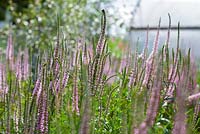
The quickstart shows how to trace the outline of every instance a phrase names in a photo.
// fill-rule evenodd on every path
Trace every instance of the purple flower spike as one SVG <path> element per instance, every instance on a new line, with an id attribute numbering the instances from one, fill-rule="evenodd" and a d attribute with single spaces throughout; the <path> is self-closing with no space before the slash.
<path id="1" fill-rule="evenodd" d="M 24 71 L 23 69 L 24 73 L 22 74 L 24 74 L 24 78 L 25 80 L 28 79 L 29 75 L 29 58 L 28 49 L 25 49 L 24 52 L 24 56 L 23 67 Z"/>
<path id="2" fill-rule="evenodd" d="M 40 132 L 42 134 L 47 134 L 48 132 L 48 116 L 47 101 L 47 94 L 46 96 L 45 92 L 42 92 L 41 96 L 39 100 L 38 112 L 37 121 L 36 130 Z"/>
<path id="3" fill-rule="evenodd" d="M 10 69 L 13 70 L 14 68 L 14 49 L 13 44 L 12 35 L 13 34 L 9 33 L 7 44 L 6 57 L 7 61 L 8 59 Z"/>
<path id="4" fill-rule="evenodd" d="M 6 82 L 6 77 L 5 73 L 6 73 L 4 69 L 5 68 L 1 63 L 0 66 L 0 96 L 8 93 L 8 86 Z"/>
<path id="5" fill-rule="evenodd" d="M 145 74 L 144 78 L 143 85 L 147 85 L 151 76 L 152 71 L 153 73 L 154 59 L 156 54 L 158 50 L 158 44 L 159 36 L 159 32 L 161 21 L 161 20 L 160 18 L 158 28 L 156 36 L 154 43 L 153 49 L 151 53 L 146 61 L 146 65 Z"/>
<path id="6" fill-rule="evenodd" d="M 64 75 L 62 82 L 62 88 L 64 89 L 66 86 L 68 82 L 69 77 L 69 73 L 67 72 L 65 72 Z"/>

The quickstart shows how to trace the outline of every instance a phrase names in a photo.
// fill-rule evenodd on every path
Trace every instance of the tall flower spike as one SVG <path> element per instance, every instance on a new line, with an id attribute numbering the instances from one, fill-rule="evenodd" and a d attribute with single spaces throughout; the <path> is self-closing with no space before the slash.
<path id="1" fill-rule="evenodd" d="M 186 71 L 183 71 L 179 82 L 176 89 L 176 98 L 177 110 L 174 121 L 174 126 L 172 132 L 172 134 L 186 134 L 187 130 L 186 132 L 186 113 L 185 115 L 186 109 L 186 104 L 182 102 L 186 101 L 185 100 L 186 94 L 185 95 L 187 88 L 186 90 L 186 85 L 188 84 L 186 76 Z"/>
<path id="2" fill-rule="evenodd" d="M 2 64 L 0 64 L 0 97 L 3 97 L 4 94 L 7 94 L 8 90 L 8 86 L 6 82 L 6 74 L 4 73 L 6 73 L 4 69 L 5 69 L 5 66 Z"/>
<path id="3" fill-rule="evenodd" d="M 106 23 L 106 17 L 105 10 L 102 10 L 103 15 L 102 18 L 103 16 L 102 23 L 101 34 L 100 35 L 96 49 L 96 53 L 99 54 L 100 54 L 103 48 L 103 44 L 105 39 L 105 35 Z"/>
<path id="4" fill-rule="evenodd" d="M 200 105 L 198 101 L 197 100 L 195 106 L 194 110 L 193 121 L 192 120 L 193 129 L 194 131 L 196 124 L 197 126 L 199 111 L 200 113 Z"/>
<path id="5" fill-rule="evenodd" d="M 10 69 L 13 70 L 14 68 L 14 49 L 13 44 L 12 35 L 13 34 L 9 33 L 7 43 L 6 58 L 8 61 Z"/>
<path id="6" fill-rule="evenodd" d="M 78 102 L 79 100 L 78 91 L 78 83 L 77 79 L 78 67 L 78 62 L 77 64 L 78 60 L 79 55 L 77 51 L 75 62 L 75 69 L 73 83 L 73 96 L 72 100 L 73 98 L 72 103 L 72 111 L 75 111 L 77 115 L 81 114 L 79 112 Z"/>
<path id="7" fill-rule="evenodd" d="M 147 85 L 151 76 L 151 74 L 153 70 L 153 64 L 155 56 L 158 50 L 158 45 L 159 35 L 159 31 L 161 22 L 161 18 L 160 18 L 157 32 L 156 37 L 154 43 L 153 49 L 151 53 L 146 61 L 145 76 L 144 75 L 143 85 Z"/>
<path id="8" fill-rule="evenodd" d="M 15 61 L 16 72 L 16 76 L 19 82 L 21 82 L 22 78 L 22 66 L 21 53 L 18 53 L 16 63 Z"/>
<path id="9" fill-rule="evenodd" d="M 38 109 L 37 121 L 36 130 L 38 131 L 42 134 L 47 134 L 48 132 L 48 116 L 47 101 L 47 96 L 44 90 L 43 90 L 41 94 L 41 96 L 39 100 Z"/>
<path id="10" fill-rule="evenodd" d="M 101 67 L 98 65 L 101 64 L 102 61 L 101 60 L 106 43 L 105 36 L 106 18 L 105 13 L 105 12 L 106 11 L 102 10 L 103 15 L 102 18 L 103 16 L 102 22 L 103 20 L 102 25 L 101 32 L 98 43 L 96 47 L 96 54 L 93 61 L 92 66 L 92 78 L 91 82 L 92 82 L 91 86 L 92 94 L 95 95 L 95 93 L 97 90 L 99 83 L 99 79 L 101 76 L 100 77 Z"/>
<path id="11" fill-rule="evenodd" d="M 161 22 L 161 18 L 160 17 L 159 22 L 158 28 L 156 36 L 154 43 L 153 51 L 152 52 L 153 56 L 155 56 L 156 52 L 157 54 L 158 48 L 159 36 L 160 26 Z"/>
<path id="12" fill-rule="evenodd" d="M 200 97 L 200 92 L 189 96 L 188 99 L 190 101 L 194 100 L 198 100 Z"/>
<path id="13" fill-rule="evenodd" d="M 175 75 L 176 73 L 175 72 L 178 67 L 178 60 L 179 50 L 180 36 L 180 23 L 178 23 L 178 32 L 177 45 L 175 58 L 173 62 L 174 62 L 171 73 L 169 75 L 169 80 L 167 81 L 172 81 L 174 73 Z"/>
<path id="14" fill-rule="evenodd" d="M 24 51 L 24 56 L 23 60 L 24 58 L 23 63 L 24 72 L 23 75 L 24 73 L 24 78 L 25 80 L 28 79 L 29 75 L 29 55 L 27 47 Z"/>
<path id="15" fill-rule="evenodd" d="M 163 54 L 164 54 L 163 57 L 164 57 L 163 61 L 166 61 L 167 69 L 167 76 L 169 73 L 169 43 L 170 37 L 171 23 L 171 17 L 169 13 L 168 14 L 169 19 L 169 23 L 167 35 L 166 45 L 165 43 Z"/>
<path id="16" fill-rule="evenodd" d="M 56 79 L 54 82 L 55 92 L 57 96 L 60 90 L 60 79 Z"/>
<path id="17" fill-rule="evenodd" d="M 178 63 L 179 50 L 180 36 L 180 22 L 178 22 L 178 36 L 177 41 L 176 54 L 174 59 L 173 60 L 173 64 L 171 69 L 169 73 L 169 71 L 168 69 L 169 74 L 168 75 L 168 81 L 170 82 L 174 82 L 176 75 L 177 77 L 178 68 L 179 64 Z M 168 62 L 167 63 L 168 65 Z"/>
<path id="18" fill-rule="evenodd" d="M 145 121 L 140 124 L 139 128 L 135 130 L 135 134 L 147 134 L 147 131 L 149 127 L 152 127 L 155 121 L 157 113 L 159 108 L 160 100 L 160 95 L 162 87 L 162 71 L 160 66 L 158 64 L 157 68 L 156 79 L 154 81 L 153 88 L 151 94 L 150 101 L 149 99 L 149 104 L 147 109 L 147 113 Z"/>
<path id="19" fill-rule="evenodd" d="M 53 65 L 53 69 L 54 77 L 57 77 L 58 75 L 60 66 L 59 65 L 58 60 L 60 60 L 60 56 L 59 55 L 61 51 L 59 51 L 60 47 L 60 21 L 58 17 L 57 20 L 58 18 L 57 22 L 58 20 L 57 31 L 57 36 L 56 45 L 54 49 Z"/>
<path id="20" fill-rule="evenodd" d="M 40 68 L 39 72 L 38 77 L 35 83 L 34 89 L 32 94 L 33 96 L 37 96 L 36 98 L 36 102 L 38 105 L 39 100 L 42 90 L 42 79 L 41 81 L 42 75 L 42 71 Z"/>
<path id="21" fill-rule="evenodd" d="M 79 102 L 78 91 L 77 78 L 74 78 L 74 85 L 73 94 L 73 98 L 72 102 L 73 100 L 72 111 L 75 111 L 77 115 L 81 114 L 79 113 L 78 100 Z M 77 77 L 76 75 L 75 77 Z"/>
<path id="22" fill-rule="evenodd" d="M 68 82 L 69 77 L 69 73 L 66 71 L 64 74 L 62 82 L 62 88 L 63 90 L 66 86 Z"/>

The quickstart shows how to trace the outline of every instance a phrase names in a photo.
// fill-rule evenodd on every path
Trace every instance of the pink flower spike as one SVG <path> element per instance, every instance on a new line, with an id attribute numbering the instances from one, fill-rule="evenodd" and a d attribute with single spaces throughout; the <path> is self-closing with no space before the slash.
<path id="1" fill-rule="evenodd" d="M 29 75 L 29 55 L 27 47 L 24 51 L 24 56 L 23 65 L 24 71 L 23 69 L 24 73 L 22 74 L 24 74 L 24 78 L 25 80 L 28 79 Z"/>
<path id="2" fill-rule="evenodd" d="M 78 90 L 75 86 L 73 93 L 73 101 L 72 99 L 73 102 L 72 107 L 72 111 L 75 111 L 77 115 L 80 115 L 78 104 L 79 99 L 78 96 Z"/>
<path id="3" fill-rule="evenodd" d="M 200 98 L 200 92 L 195 94 L 194 94 L 188 97 L 188 101 L 196 100 Z"/>
<path id="4" fill-rule="evenodd" d="M 60 80 L 57 80 L 55 84 L 55 90 L 57 94 L 58 94 L 58 93 L 60 90 Z"/>
<path id="5" fill-rule="evenodd" d="M 34 89 L 32 95 L 36 95 L 38 90 L 40 86 L 41 81 L 40 81 L 39 77 L 36 81 Z"/>
<path id="6" fill-rule="evenodd" d="M 16 76 L 19 82 L 21 82 L 22 78 L 22 65 L 21 54 L 19 53 L 17 57 L 17 59 L 15 63 L 15 70 Z"/>
<path id="7" fill-rule="evenodd" d="M 65 72 L 64 75 L 62 82 L 62 88 L 64 89 L 66 86 L 68 82 L 69 74 L 70 73 Z"/>
<path id="8" fill-rule="evenodd" d="M 13 70 L 14 68 L 13 69 L 14 65 L 14 49 L 13 44 L 12 35 L 10 32 L 8 36 L 7 46 L 6 55 L 6 59 L 8 60 L 10 69 Z"/>
<path id="9" fill-rule="evenodd" d="M 6 82 L 6 75 L 5 77 L 6 73 L 4 69 L 5 68 L 1 63 L 0 65 L 0 97 L 3 93 L 3 95 L 8 93 L 8 86 Z"/>
<path id="10" fill-rule="evenodd" d="M 161 21 L 161 20 L 160 18 L 158 28 L 156 36 L 154 43 L 153 49 L 151 53 L 146 61 L 145 78 L 144 76 L 144 78 L 143 85 L 147 85 L 149 80 L 151 76 L 152 71 L 153 73 L 153 68 L 154 64 L 153 61 L 158 50 L 158 44 L 159 36 L 159 32 Z"/>

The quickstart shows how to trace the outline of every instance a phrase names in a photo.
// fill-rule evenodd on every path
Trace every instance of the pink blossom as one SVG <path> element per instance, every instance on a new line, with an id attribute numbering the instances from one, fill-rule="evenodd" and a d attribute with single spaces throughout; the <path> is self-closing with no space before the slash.
<path id="1" fill-rule="evenodd" d="M 190 95 L 188 98 L 189 101 L 196 100 L 200 98 L 200 93 L 195 93 L 197 94 Z"/>
<path id="2" fill-rule="evenodd" d="M 69 73 L 67 72 L 65 72 L 63 77 L 62 84 L 62 86 L 63 90 L 66 86 L 68 82 L 69 77 Z"/>
<path id="3" fill-rule="evenodd" d="M 78 92 L 77 79 L 75 75 L 74 82 L 73 94 L 72 103 L 72 111 L 75 111 L 78 116 L 80 114 L 78 104 L 79 99 Z"/>
<path id="4" fill-rule="evenodd" d="M 144 75 L 143 85 L 147 85 L 151 76 L 151 74 L 153 71 L 154 61 L 153 63 L 156 54 L 158 50 L 158 45 L 159 35 L 159 31 L 161 20 L 160 18 L 158 28 L 156 36 L 154 43 L 153 49 L 151 53 L 146 61 L 145 76 Z"/>
<path id="5" fill-rule="evenodd" d="M 28 79 L 29 75 L 29 55 L 27 47 L 24 51 L 24 53 L 23 60 L 24 58 L 23 62 L 23 66 L 24 70 L 22 71 L 24 71 L 23 75 L 24 73 L 24 78 L 25 80 Z"/>
<path id="6" fill-rule="evenodd" d="M 5 66 L 1 64 L 0 65 L 0 96 L 8 93 L 8 86 L 6 82 L 6 77 Z"/>
<path id="7" fill-rule="evenodd" d="M 45 92 L 43 91 L 39 100 L 38 106 L 39 104 L 38 109 L 37 122 L 36 129 L 39 131 L 41 132 L 39 133 L 46 134 L 48 133 L 48 116 L 47 101 L 47 96 Z"/>
<path id="8" fill-rule="evenodd" d="M 14 49 L 13 44 L 12 35 L 13 34 L 9 33 L 7 44 L 6 57 L 7 61 L 8 59 L 10 69 L 13 70 L 14 68 Z"/>

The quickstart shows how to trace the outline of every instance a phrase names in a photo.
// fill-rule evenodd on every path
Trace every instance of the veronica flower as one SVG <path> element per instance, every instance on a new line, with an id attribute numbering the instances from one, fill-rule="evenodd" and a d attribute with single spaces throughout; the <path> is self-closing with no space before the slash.
<path id="1" fill-rule="evenodd" d="M 105 35 L 106 21 L 106 17 L 105 12 L 106 11 L 102 10 L 103 16 L 103 22 L 101 30 L 101 32 L 98 42 L 96 49 L 96 53 L 99 54 L 102 52 L 103 46 L 105 39 Z"/>
<path id="2" fill-rule="evenodd" d="M 134 130 L 134 134 L 147 134 L 147 130 L 148 128 L 146 122 L 142 122 L 139 128 L 135 128 Z"/>
<path id="3" fill-rule="evenodd" d="M 16 70 L 16 76 L 19 82 L 21 82 L 22 78 L 22 66 L 21 53 L 19 53 L 17 57 L 17 59 L 15 63 L 15 68 L 16 66 L 15 72 Z"/>
<path id="4" fill-rule="evenodd" d="M 38 109 L 37 121 L 36 130 L 40 132 L 42 134 L 47 134 L 48 132 L 48 116 L 47 101 L 47 96 L 45 92 L 43 91 L 39 100 Z"/>
<path id="5" fill-rule="evenodd" d="M 68 82 L 69 77 L 69 73 L 67 72 L 65 72 L 63 77 L 62 84 L 62 86 L 63 90 L 66 86 Z"/>
<path id="6" fill-rule="evenodd" d="M 6 59 L 8 60 L 10 69 L 13 70 L 14 68 L 14 49 L 13 44 L 12 35 L 10 32 L 8 36 L 7 46 L 6 55 Z"/>
<path id="7" fill-rule="evenodd" d="M 6 82 L 6 77 L 5 66 L 1 64 L 0 65 L 0 96 L 4 96 L 3 95 L 8 93 L 8 86 Z"/>
<path id="8" fill-rule="evenodd" d="M 36 96 L 36 102 L 38 105 L 39 100 L 42 90 L 42 79 L 41 81 L 42 77 L 41 79 L 42 75 L 42 71 L 40 69 L 39 75 L 35 83 L 34 89 L 32 95 L 35 96 Z"/>
<path id="9" fill-rule="evenodd" d="M 169 45 L 170 36 L 171 24 L 171 18 L 170 14 L 168 14 L 169 20 L 169 24 L 168 29 L 166 42 L 164 48 L 164 59 L 162 60 L 167 60 L 166 57 L 167 59 Z"/>
<path id="10" fill-rule="evenodd" d="M 193 126 L 193 128 L 194 130 L 197 123 L 198 117 L 200 110 L 200 105 L 198 101 L 197 101 L 195 105 L 194 112 L 193 120 L 192 124 Z"/>
<path id="11" fill-rule="evenodd" d="M 23 69 L 24 73 L 23 72 L 24 75 L 23 77 L 25 80 L 28 79 L 29 75 L 29 55 L 27 47 L 24 51 L 23 62 L 23 67 L 24 71 Z"/>
<path id="12" fill-rule="evenodd" d="M 55 82 L 55 91 L 58 95 L 58 93 L 60 89 L 60 80 L 58 78 Z"/>
<path id="13" fill-rule="evenodd" d="M 72 106 L 72 111 L 75 111 L 77 115 L 81 114 L 79 112 L 78 101 L 79 103 L 78 88 L 78 83 L 77 79 L 78 75 L 77 77 L 78 72 L 78 68 L 79 54 L 77 50 L 76 55 L 74 61 L 74 66 L 75 64 L 74 71 L 73 86 L 73 91 Z"/>
<path id="14" fill-rule="evenodd" d="M 60 66 L 58 62 L 58 59 L 56 59 L 55 61 L 55 65 L 54 68 L 55 66 L 54 71 L 54 76 L 55 78 L 58 77 Z"/>
<path id="15" fill-rule="evenodd" d="M 190 95 L 188 98 L 189 101 L 196 100 L 198 100 L 200 97 L 200 93 L 195 93 L 197 94 Z"/>
<path id="16" fill-rule="evenodd" d="M 162 77 L 158 76 L 159 75 L 163 76 L 161 74 L 157 73 L 157 78 L 156 79 L 154 83 L 154 87 L 153 87 L 150 99 L 148 108 L 147 109 L 147 118 L 146 120 L 149 126 L 152 126 L 155 121 L 156 116 L 158 111 L 160 100 L 160 95 L 162 87 L 161 83 L 161 79 L 160 78 Z"/>
<path id="17" fill-rule="evenodd" d="M 18 111 L 17 109 L 14 113 L 14 119 L 16 132 L 19 133 L 19 123 L 18 125 L 19 122 Z"/>
<path id="18" fill-rule="evenodd" d="M 143 85 L 147 85 L 151 76 L 152 71 L 153 73 L 153 69 L 154 59 L 156 54 L 158 50 L 158 45 L 159 35 L 159 31 L 161 20 L 160 18 L 159 22 L 157 34 L 155 39 L 153 49 L 150 55 L 146 61 L 145 76 L 144 75 Z"/>
<path id="19" fill-rule="evenodd" d="M 186 109 L 186 104 L 183 102 L 185 102 L 186 94 L 188 93 L 187 90 L 187 86 L 188 82 L 186 74 L 187 74 L 185 68 L 182 72 L 180 79 L 177 85 L 176 92 L 176 99 L 177 111 L 175 116 L 174 125 L 172 132 L 172 134 L 177 134 L 181 133 L 182 134 L 186 134 L 187 130 L 186 132 L 186 113 L 185 115 Z"/>
<path id="20" fill-rule="evenodd" d="M 79 99 L 78 92 L 77 78 L 76 74 L 75 73 L 74 80 L 73 92 L 72 105 L 72 111 L 75 111 L 78 116 L 80 114 L 78 104 Z"/>
<path id="21" fill-rule="evenodd" d="M 185 121 L 186 123 L 186 118 L 185 111 L 180 111 L 182 112 L 178 112 L 175 117 L 175 121 L 173 131 L 172 129 L 172 134 L 186 134 L 187 130 L 186 132 L 186 125 Z"/>
<path id="22" fill-rule="evenodd" d="M 147 109 L 146 115 L 146 119 L 141 123 L 138 129 L 135 129 L 135 133 L 138 134 L 147 134 L 147 131 L 149 127 L 152 127 L 155 121 L 156 117 L 159 107 L 160 101 L 160 97 L 162 86 L 161 79 L 162 81 L 162 71 L 160 66 L 158 64 L 157 69 L 156 76 L 154 82 L 150 98 L 149 103 Z"/>
<path id="23" fill-rule="evenodd" d="M 15 69 L 16 77 L 17 77 L 19 82 L 21 82 L 23 80 L 27 80 L 29 76 L 29 63 L 28 54 L 28 50 L 27 48 L 24 52 L 20 52 L 17 57 L 15 64 Z"/>
<path id="24" fill-rule="evenodd" d="M 147 85 L 149 81 L 149 79 L 151 74 L 153 61 L 153 57 L 150 57 L 146 62 L 145 74 L 143 82 L 143 85 Z"/>
<path id="25" fill-rule="evenodd" d="M 103 14 L 103 20 L 102 18 L 103 23 L 102 25 L 101 32 L 98 43 L 96 47 L 96 55 L 94 57 L 91 69 L 92 69 L 92 77 L 90 81 L 91 81 L 91 85 L 90 83 L 92 94 L 96 94 L 95 93 L 97 90 L 100 83 L 103 70 L 103 62 L 104 62 L 102 58 L 103 57 L 104 49 L 106 44 L 105 39 L 105 33 L 106 21 L 105 12 L 106 11 L 102 10 Z"/>

